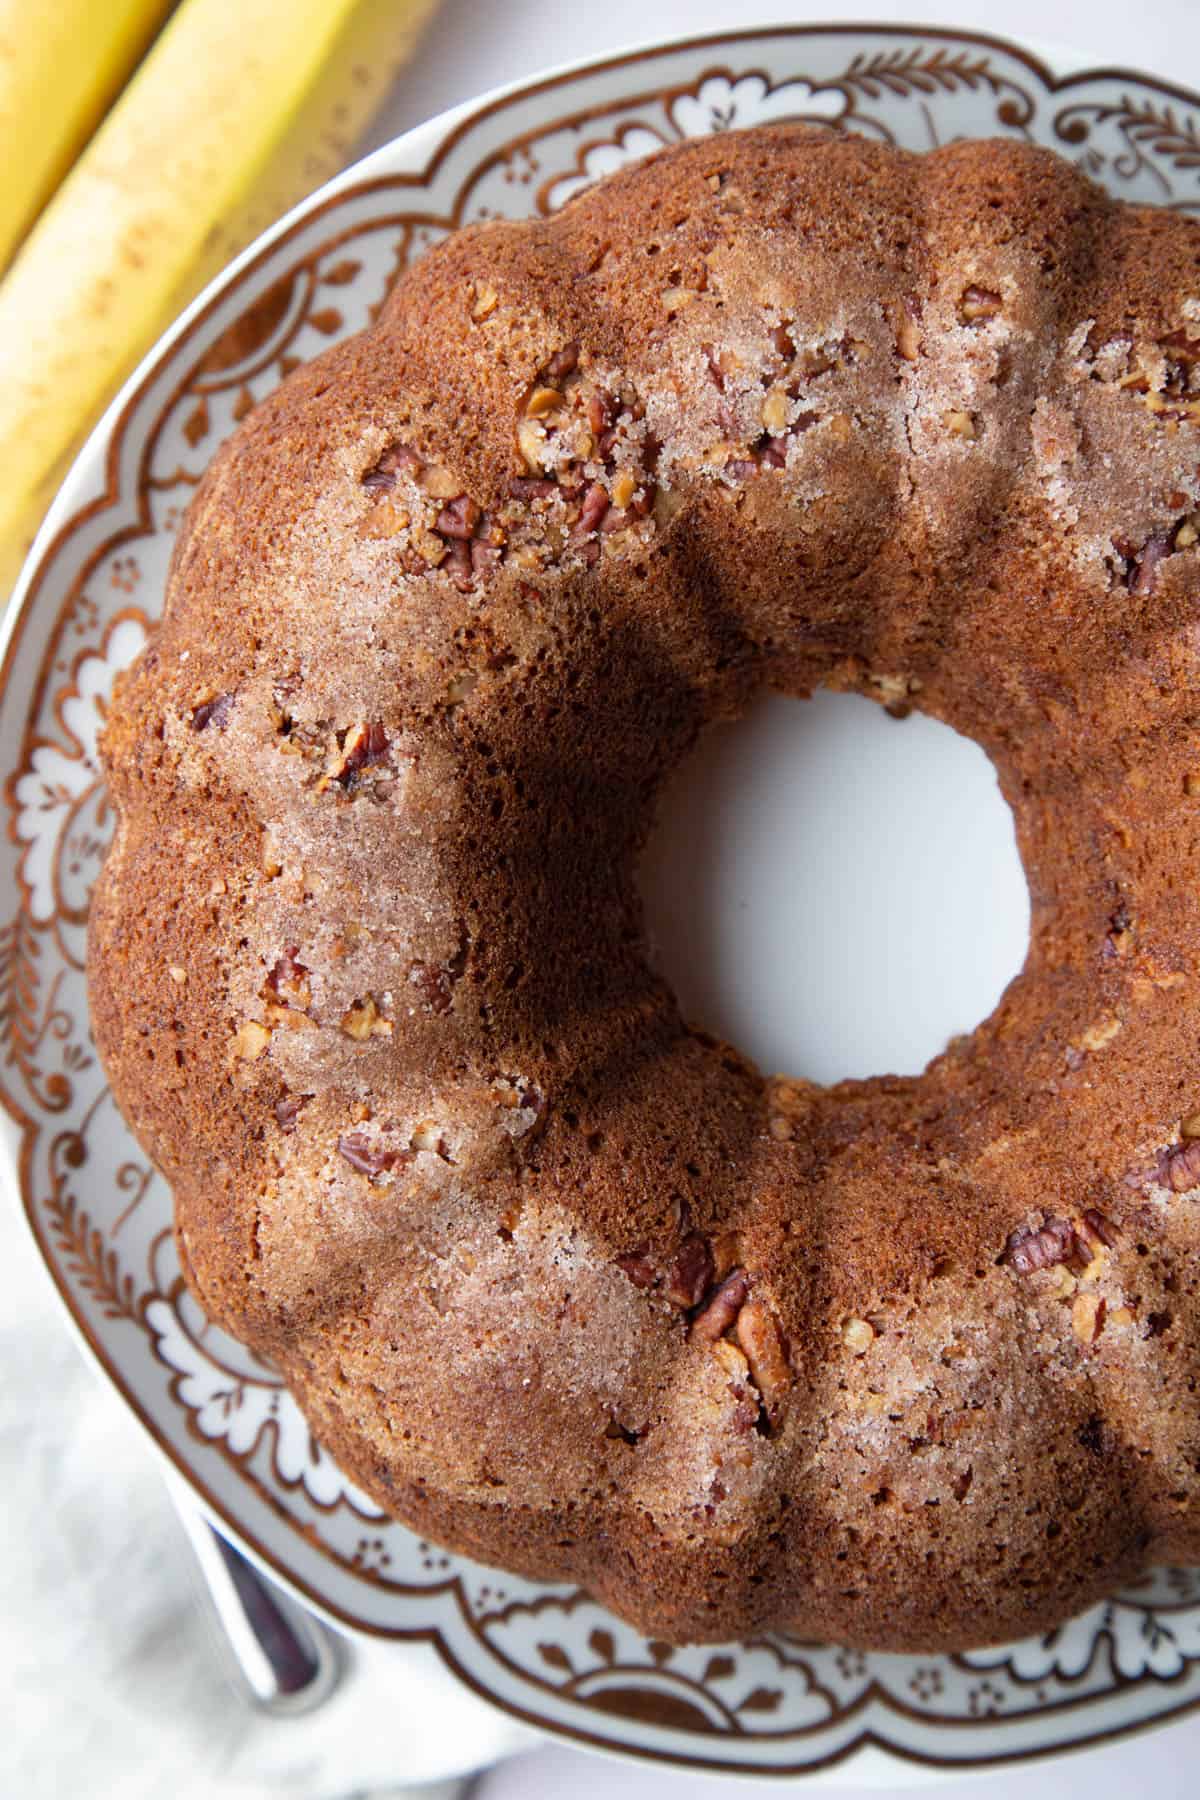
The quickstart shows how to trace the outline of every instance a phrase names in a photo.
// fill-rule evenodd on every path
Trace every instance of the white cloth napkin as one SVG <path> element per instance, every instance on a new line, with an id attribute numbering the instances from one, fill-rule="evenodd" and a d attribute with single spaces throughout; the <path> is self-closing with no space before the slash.
<path id="1" fill-rule="evenodd" d="M 347 1645 L 348 1671 L 339 1690 L 321 1710 L 292 1720 L 269 1720 L 245 1702 L 230 1680 L 213 1624 L 199 1593 L 194 1560 L 149 1445 L 115 1393 L 89 1368 L 71 1338 L 23 1223 L 5 1193 L 0 1195 L 0 1712 L 0 1794 L 18 1799 L 214 1800 L 340 1800 L 465 1773 L 538 1740 L 456 1682 L 428 1648 L 357 1640 Z"/>

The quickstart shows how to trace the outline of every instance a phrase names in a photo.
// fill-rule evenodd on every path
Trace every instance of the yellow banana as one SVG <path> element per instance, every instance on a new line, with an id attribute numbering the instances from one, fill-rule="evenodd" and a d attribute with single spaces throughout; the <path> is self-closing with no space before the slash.
<path id="1" fill-rule="evenodd" d="M 218 267 L 291 204 L 340 168 L 408 53 L 434 0 L 183 0 L 124 93 L 40 219 L 0 285 L 0 596 L 7 586 L 80 436 L 152 339 Z"/>
<path id="2" fill-rule="evenodd" d="M 0 251 L 2 269 L 120 89 L 167 12 L 168 0 L 0 0 Z"/>

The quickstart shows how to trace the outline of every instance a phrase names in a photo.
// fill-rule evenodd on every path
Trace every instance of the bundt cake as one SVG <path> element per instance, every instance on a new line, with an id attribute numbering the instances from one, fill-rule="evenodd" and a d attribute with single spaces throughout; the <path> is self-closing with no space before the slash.
<path id="1" fill-rule="evenodd" d="M 1200 1561 L 1200 995 L 1200 224 L 1178 212 L 1118 204 L 1054 154 L 1015 142 L 960 142 L 926 155 L 784 125 L 687 143 L 610 177 L 552 218 L 463 229 L 403 274 L 373 328 L 298 370 L 246 419 L 201 482 L 177 548 L 162 626 L 117 690 L 103 741 L 117 830 L 92 907 L 90 973 L 95 1034 L 121 1108 L 174 1191 L 181 1263 L 208 1313 L 283 1371 L 319 1438 L 380 1506 L 435 1540 L 528 1575 L 578 1582 L 658 1638 L 701 1641 L 777 1628 L 865 1647 L 953 1648 L 1045 1629 L 1156 1561 Z M 768 687 L 802 698 L 826 684 L 929 712 L 985 748 L 1012 809 L 1033 904 L 1029 958 L 991 1016 L 918 1075 L 816 1085 L 760 1072 L 688 1021 L 647 959 L 635 871 L 661 785 L 703 732 Z"/>

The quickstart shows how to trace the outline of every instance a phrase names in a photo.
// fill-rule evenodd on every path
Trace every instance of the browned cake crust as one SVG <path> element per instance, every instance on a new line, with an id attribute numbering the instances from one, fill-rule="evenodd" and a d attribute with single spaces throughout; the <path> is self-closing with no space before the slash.
<path id="1" fill-rule="evenodd" d="M 574 1579 L 660 1638 L 715 1638 L 786 1625 L 805 1635 L 879 1647 L 954 1647 L 1044 1629 L 1153 1560 L 1200 1561 L 1197 1313 L 1200 880 L 1200 226 L 1178 213 L 1118 205 L 1052 154 L 1008 142 L 960 143 L 923 157 L 783 126 L 686 144 L 604 182 L 552 220 L 465 229 L 404 275 L 376 327 L 295 373 L 224 447 L 196 495 L 175 560 L 163 626 L 118 691 L 104 746 L 119 826 L 92 910 L 94 1030 L 121 1107 L 173 1187 L 187 1278 L 213 1317 L 281 1366 L 323 1443 L 384 1508 L 436 1539 L 531 1575 Z M 771 1079 L 687 1024 L 646 958 L 634 871 L 662 781 L 711 722 L 736 715 L 763 684 L 800 696 L 825 683 L 932 713 L 985 747 L 1013 810 L 1034 909 L 1029 960 L 990 1018 L 916 1077 L 828 1088 Z"/>

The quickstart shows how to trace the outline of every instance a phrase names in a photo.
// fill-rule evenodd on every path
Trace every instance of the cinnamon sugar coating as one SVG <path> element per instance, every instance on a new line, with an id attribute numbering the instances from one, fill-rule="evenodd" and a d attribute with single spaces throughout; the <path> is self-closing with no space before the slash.
<path id="1" fill-rule="evenodd" d="M 377 1502 L 430 1537 L 530 1575 L 577 1581 L 660 1639 L 719 1639 L 774 1628 L 870 1647 L 953 1648 L 1045 1630 L 1154 1561 L 1200 1561 L 1200 1155 L 1193 1127 L 1200 1099 L 1200 225 L 1182 214 L 1116 204 L 1053 154 L 1011 142 L 959 143 L 921 157 L 789 126 L 692 141 L 604 181 L 551 220 L 469 227 L 406 272 L 373 328 L 300 369 L 244 421 L 199 488 L 176 553 L 162 626 L 117 691 L 103 745 L 118 826 L 91 912 L 90 978 L 95 1035 L 123 1112 L 173 1187 L 183 1267 L 209 1313 L 281 1368 L 321 1439 Z M 824 683 L 934 715 L 984 746 L 1013 811 L 1033 904 L 1029 960 L 990 1017 L 916 1077 L 813 1085 L 772 1078 L 686 1022 L 646 959 L 635 871 L 663 782 L 700 737 L 767 685 L 801 697 Z"/>

